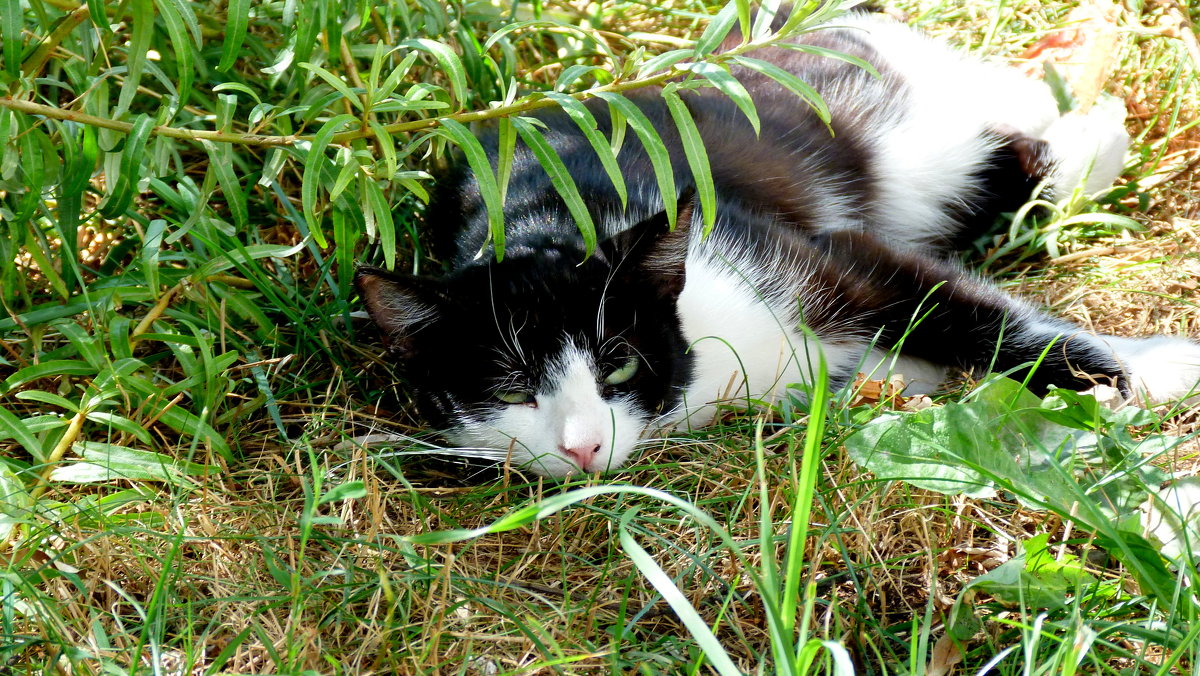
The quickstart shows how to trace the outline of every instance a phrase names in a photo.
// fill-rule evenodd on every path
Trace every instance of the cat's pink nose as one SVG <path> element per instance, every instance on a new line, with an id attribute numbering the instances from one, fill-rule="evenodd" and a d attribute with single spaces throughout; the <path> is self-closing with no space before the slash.
<path id="1" fill-rule="evenodd" d="M 560 452 L 566 456 L 573 462 L 582 469 L 589 470 L 589 466 L 596 458 L 601 448 L 601 444 L 589 445 L 585 445 L 567 448 L 568 447 L 560 447 Z"/>

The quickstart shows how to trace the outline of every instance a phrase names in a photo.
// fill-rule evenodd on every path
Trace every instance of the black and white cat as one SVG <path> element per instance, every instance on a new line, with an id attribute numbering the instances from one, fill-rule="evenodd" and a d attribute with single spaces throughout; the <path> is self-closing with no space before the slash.
<path id="1" fill-rule="evenodd" d="M 507 242 L 502 263 L 486 247 L 486 212 L 473 174 L 463 165 L 443 180 L 426 216 L 428 227 L 446 236 L 449 270 L 442 279 L 415 278 L 363 267 L 357 275 L 358 288 L 426 417 L 461 447 L 495 449 L 497 456 L 550 476 L 617 469 L 629 460 L 641 438 L 663 427 L 708 424 L 721 403 L 771 401 L 812 381 L 818 360 L 825 359 L 834 388 L 860 373 L 901 372 L 914 390 L 935 388 L 951 369 L 1019 371 L 1040 360 L 1030 379 L 1033 387 L 1087 388 L 1100 381 L 1157 401 L 1188 396 L 1200 379 L 1200 346 L 1181 339 L 1102 337 L 1046 315 L 964 271 L 948 255 L 986 230 L 999 213 L 1017 208 L 1041 186 L 1053 197 L 1107 188 L 1121 171 L 1127 141 L 1122 110 L 1100 107 L 1085 115 L 1060 116 L 1048 87 L 1002 67 L 969 58 L 888 19 L 853 14 L 801 39 L 859 57 L 875 65 L 880 78 L 843 61 L 775 47 L 757 53 L 816 87 L 832 112 L 832 133 L 805 104 L 770 79 L 745 69 L 733 72 L 752 94 L 762 121 L 760 137 L 730 100 L 702 90 L 686 99 L 706 145 L 718 194 L 718 219 L 710 237 L 700 238 L 700 215 L 676 129 L 657 93 L 635 99 L 670 148 L 681 195 L 678 226 L 670 232 L 649 159 L 637 139 L 625 141 L 618 158 L 630 195 L 625 210 L 591 147 L 565 115 L 542 115 L 546 136 L 570 170 L 600 232 L 602 243 L 589 258 L 575 222 L 530 151 L 519 145 L 505 206 Z M 603 133 L 610 132 L 605 106 L 591 106 Z"/>

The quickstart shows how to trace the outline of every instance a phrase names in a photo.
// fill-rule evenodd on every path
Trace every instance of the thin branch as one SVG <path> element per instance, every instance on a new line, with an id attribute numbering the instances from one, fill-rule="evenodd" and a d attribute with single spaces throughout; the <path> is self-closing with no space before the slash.
<path id="1" fill-rule="evenodd" d="M 202 140 L 258 147 L 292 146 L 299 141 L 312 141 L 313 135 L 264 135 L 188 129 L 158 125 L 151 130 L 151 134 L 188 140 Z M 442 120 L 447 118 L 463 123 L 497 118 L 558 105 L 551 99 L 535 98 L 485 110 L 460 113 L 441 118 L 433 118 L 389 124 L 382 127 L 391 134 L 419 131 L 439 126 Z M 133 128 L 131 123 L 100 117 L 81 112 L 0 96 L 0 107 L 30 114 L 128 133 Z M 580 100 L 585 100 L 603 92 L 622 92 L 659 85 L 680 75 L 671 71 L 650 77 L 600 86 L 571 95 Z M 367 126 L 358 130 L 339 133 L 333 136 L 331 143 L 343 143 L 351 140 L 375 137 L 374 131 Z"/>

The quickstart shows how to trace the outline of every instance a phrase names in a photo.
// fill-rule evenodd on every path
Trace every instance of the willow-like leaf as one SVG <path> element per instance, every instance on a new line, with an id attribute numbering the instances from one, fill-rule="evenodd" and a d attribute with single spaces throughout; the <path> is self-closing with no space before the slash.
<path id="1" fill-rule="evenodd" d="M 696 58 L 701 58 L 713 52 L 723 41 L 738 20 L 739 4 L 740 0 L 730 0 L 711 20 L 694 47 L 694 54 Z"/>
<path id="2" fill-rule="evenodd" d="M 523 140 L 533 153 L 550 178 L 552 184 L 564 201 L 576 224 L 583 238 L 587 255 L 593 252 L 597 243 L 597 233 L 589 211 L 580 194 L 573 178 L 554 149 L 535 125 L 535 120 L 518 117 L 513 119 L 514 125 Z"/>
<path id="3" fill-rule="evenodd" d="M 642 142 L 655 172 L 657 183 L 661 194 L 663 206 L 671 228 L 675 227 L 677 215 L 677 197 L 675 181 L 669 152 L 658 133 L 644 113 L 631 101 L 622 95 L 610 92 L 598 92 L 597 96 L 607 102 L 618 111 Z"/>
<path id="4" fill-rule="evenodd" d="M 491 241 L 497 262 L 503 260 L 505 242 L 503 201 L 496 178 L 489 160 L 479 140 L 463 124 L 451 119 L 443 119 L 439 133 L 459 147 L 463 152 L 479 186 L 481 195 L 486 207 Z"/>
<path id="5" fill-rule="evenodd" d="M 593 149 L 610 179 L 621 200 L 622 207 L 626 207 L 628 199 L 626 186 L 614 152 L 609 143 L 598 130 L 595 118 L 585 105 L 574 97 L 558 92 L 549 92 L 545 95 L 558 103 L 566 114 L 574 121 Z"/>
<path id="6" fill-rule="evenodd" d="M 249 22 L 250 0 L 228 0 L 227 15 L 224 31 L 224 39 L 221 58 L 216 70 L 223 73 L 231 68 L 241 54 L 241 47 L 247 33 Z"/>
<path id="7" fill-rule="evenodd" d="M 675 87 L 669 84 L 663 91 L 662 95 L 679 132 L 686 158 L 692 173 L 703 216 L 703 233 L 706 237 L 715 224 L 716 212 L 716 192 L 710 164 L 701 136 L 688 108 Z"/>
<path id="8" fill-rule="evenodd" d="M 148 115 L 142 114 L 135 119 L 133 126 L 126 138 L 120 161 L 120 171 L 109 194 L 98 210 L 107 218 L 114 218 L 123 214 L 131 205 L 140 173 L 146 142 L 154 125 L 154 120 Z"/>
<path id="9" fill-rule="evenodd" d="M 127 47 L 127 72 L 120 93 L 115 117 L 121 117 L 127 111 L 137 92 L 150 47 L 155 23 L 154 5 L 152 0 L 132 0 L 130 8 L 132 16 L 132 31 Z"/>
<path id="10" fill-rule="evenodd" d="M 302 186 L 302 204 L 304 215 L 314 240 L 322 248 L 327 247 L 327 242 L 321 230 L 319 216 L 316 212 L 317 202 L 317 192 L 321 182 L 320 177 L 324 165 L 328 160 L 325 156 L 325 151 L 333 135 L 346 125 L 358 121 L 353 115 L 343 114 L 332 118 L 323 125 L 315 136 L 305 159 Z"/>

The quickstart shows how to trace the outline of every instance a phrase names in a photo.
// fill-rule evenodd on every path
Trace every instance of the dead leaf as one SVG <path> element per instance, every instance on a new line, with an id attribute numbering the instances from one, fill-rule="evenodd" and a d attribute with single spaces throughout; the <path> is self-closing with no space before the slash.
<path id="1" fill-rule="evenodd" d="M 963 655 L 957 643 L 949 635 L 944 635 L 935 643 L 927 671 L 927 676 L 944 676 L 950 672 L 952 668 L 963 660 Z"/>

